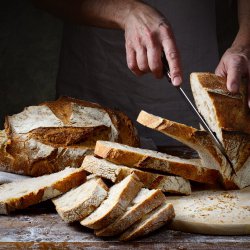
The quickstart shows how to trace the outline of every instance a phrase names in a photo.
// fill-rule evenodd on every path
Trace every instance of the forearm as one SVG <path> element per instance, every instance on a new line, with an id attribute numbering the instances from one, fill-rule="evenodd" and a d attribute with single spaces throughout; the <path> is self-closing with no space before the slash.
<path id="1" fill-rule="evenodd" d="M 182 81 L 182 73 L 180 57 L 172 29 L 166 17 L 161 14 L 158 10 L 138 0 L 51 0 L 32 0 L 37 6 L 51 13 L 56 16 L 75 23 L 84 24 L 105 28 L 119 28 L 124 30 L 126 54 L 127 63 L 130 70 L 137 75 L 142 75 L 151 71 L 157 78 L 162 78 L 163 74 L 161 58 L 163 49 L 169 64 L 171 77 L 172 81 L 175 86 L 180 85 Z"/>
<path id="2" fill-rule="evenodd" d="M 238 14 L 239 30 L 234 42 L 234 45 L 249 46 L 250 48 L 250 1 L 248 0 L 238 0 Z"/>
<path id="3" fill-rule="evenodd" d="M 70 0 L 32 0 L 35 5 L 40 8 L 45 10 L 58 17 L 68 21 L 80 24 L 86 24 L 94 26 L 105 28 L 124 28 L 124 22 L 130 11 L 138 5 L 141 5 L 140 1 L 132 0 Z"/>

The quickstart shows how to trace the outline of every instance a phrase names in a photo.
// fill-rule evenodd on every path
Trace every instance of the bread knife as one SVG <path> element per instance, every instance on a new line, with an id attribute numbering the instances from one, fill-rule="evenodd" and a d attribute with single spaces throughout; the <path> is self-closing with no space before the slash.
<path id="1" fill-rule="evenodd" d="M 219 140 L 216 135 L 211 129 L 204 118 L 203 117 L 199 112 L 187 95 L 183 89 L 179 86 L 177 86 L 171 85 L 174 86 L 181 95 L 188 105 L 192 111 L 194 113 L 201 123 L 203 127 L 209 134 L 213 140 L 215 144 L 218 148 L 229 164 L 232 170 L 232 175 L 235 174 L 236 176 L 236 172 L 231 161 L 228 156 L 223 146 Z M 164 52 L 162 52 L 162 53 L 163 73 L 171 84 L 172 84 L 169 66 Z"/>

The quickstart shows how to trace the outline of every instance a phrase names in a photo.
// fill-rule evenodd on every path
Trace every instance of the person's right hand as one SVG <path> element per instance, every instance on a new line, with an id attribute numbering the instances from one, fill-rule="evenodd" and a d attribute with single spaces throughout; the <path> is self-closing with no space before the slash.
<path id="1" fill-rule="evenodd" d="M 147 5 L 140 3 L 130 10 L 124 21 L 126 54 L 128 67 L 135 75 L 141 75 L 150 72 L 154 74 L 156 78 L 163 78 L 163 68 L 161 58 L 162 51 L 164 50 L 169 66 L 173 85 L 177 86 L 181 84 L 182 80 L 182 72 L 180 58 L 171 26 L 165 17 L 153 8 Z"/>

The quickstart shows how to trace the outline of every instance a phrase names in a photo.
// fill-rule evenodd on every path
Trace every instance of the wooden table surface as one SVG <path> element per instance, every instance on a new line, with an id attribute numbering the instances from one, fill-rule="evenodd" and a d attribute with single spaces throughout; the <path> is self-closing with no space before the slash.
<path id="1" fill-rule="evenodd" d="M 115 238 L 98 238 L 94 236 L 92 230 L 89 230 L 77 223 L 68 224 L 62 221 L 56 212 L 52 203 L 47 201 L 24 210 L 16 212 L 8 216 L 0 216 L 0 249 L 8 250 L 17 249 L 105 249 L 162 249 L 180 250 L 185 249 L 195 249 L 199 250 L 208 249 L 216 249 L 220 250 L 227 249 L 250 249 L 250 236 L 212 236 L 186 233 L 169 230 L 166 226 L 151 234 L 137 240 L 125 243 L 119 241 Z"/>
<path id="2" fill-rule="evenodd" d="M 180 250 L 185 249 L 216 249 L 220 250 L 227 249 L 250 249 L 250 236 L 209 236 L 185 233 L 169 230 L 166 226 L 153 233 L 140 239 L 126 243 L 120 242 L 113 238 L 99 238 L 94 236 L 91 229 L 89 230 L 77 223 L 68 224 L 62 221 L 55 211 L 51 202 L 45 202 L 45 203 L 31 207 L 25 210 L 17 212 L 9 216 L 0 216 L 0 249 L 10 250 L 15 249 L 91 249 L 132 249 L 136 248 L 141 249 L 176 249 Z"/>

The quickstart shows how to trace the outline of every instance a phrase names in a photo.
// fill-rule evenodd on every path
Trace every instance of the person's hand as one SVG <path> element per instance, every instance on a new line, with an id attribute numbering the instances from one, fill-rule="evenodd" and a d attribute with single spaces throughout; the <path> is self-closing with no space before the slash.
<path id="1" fill-rule="evenodd" d="M 163 68 L 161 58 L 162 51 L 164 50 L 169 66 L 171 77 L 173 84 L 177 86 L 181 84 L 182 80 L 182 73 L 179 53 L 175 41 L 172 29 L 166 18 L 150 6 L 144 4 L 140 4 L 134 8 L 131 9 L 124 21 L 126 54 L 128 67 L 135 75 L 141 75 L 150 72 L 152 72 L 156 78 L 163 78 Z"/>
<path id="2" fill-rule="evenodd" d="M 230 92 L 235 93 L 239 92 L 238 91 L 243 77 L 247 79 L 248 83 L 248 105 L 250 108 L 250 47 L 244 46 L 245 47 L 239 46 L 234 45 L 226 51 L 222 57 L 218 66 L 215 71 L 216 74 L 227 78 L 227 88 Z"/>

